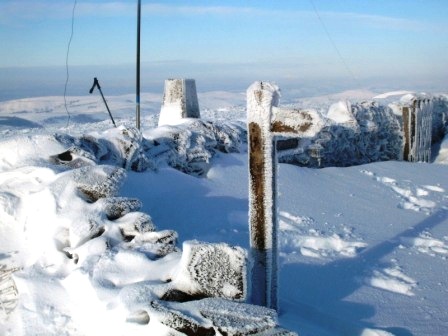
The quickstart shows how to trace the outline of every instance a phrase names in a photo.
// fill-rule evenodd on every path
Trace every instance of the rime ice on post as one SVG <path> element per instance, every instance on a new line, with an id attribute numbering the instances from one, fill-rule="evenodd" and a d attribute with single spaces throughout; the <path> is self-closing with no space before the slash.
<path id="1" fill-rule="evenodd" d="M 247 89 L 247 107 L 249 151 L 249 221 L 252 268 L 250 286 L 250 298 L 252 303 L 277 309 L 277 248 L 276 201 L 275 170 L 275 143 L 270 133 L 272 106 L 278 105 L 279 95 L 278 87 L 269 83 L 256 82 Z"/>
<path id="2" fill-rule="evenodd" d="M 185 118 L 200 118 L 200 114 L 195 82 L 195 79 L 169 79 L 165 81 L 165 85 L 163 101 L 160 114 L 158 126 L 166 125 L 175 125 L 180 123 Z"/>
<path id="3" fill-rule="evenodd" d="M 278 108 L 280 94 L 277 86 L 267 82 L 255 82 L 247 89 L 247 106 L 249 157 L 249 218 L 250 240 L 252 268 L 250 278 L 250 298 L 252 303 L 269 307 L 274 309 L 278 309 L 278 288 L 277 253 L 278 249 L 277 234 L 276 201 L 277 194 L 276 181 L 277 160 L 276 153 L 276 135 L 300 137 L 314 136 L 320 128 L 320 119 L 316 112 Z"/>
<path id="4" fill-rule="evenodd" d="M 431 154 L 432 132 L 432 122 L 433 104 L 430 99 L 417 99 L 413 98 L 408 106 L 403 106 L 402 109 L 403 123 L 404 141 L 403 156 L 404 160 L 416 162 L 420 161 L 429 162 Z"/>

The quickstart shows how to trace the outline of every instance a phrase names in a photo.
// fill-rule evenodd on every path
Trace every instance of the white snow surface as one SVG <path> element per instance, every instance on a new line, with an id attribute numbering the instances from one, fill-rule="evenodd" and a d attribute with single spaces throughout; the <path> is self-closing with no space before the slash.
<path id="1" fill-rule="evenodd" d="M 329 109 L 327 115 L 328 118 L 338 123 L 350 123 L 357 124 L 356 120 L 352 114 L 351 109 L 352 111 L 351 106 L 349 101 L 340 101 L 340 102 L 332 104 Z"/>
<path id="2" fill-rule="evenodd" d="M 384 162 L 344 168 L 307 169 L 285 164 L 279 164 L 278 180 L 279 194 L 278 205 L 280 253 L 279 324 L 304 336 L 355 335 L 370 336 L 448 335 L 448 192 L 447 137 L 430 163 Z M 179 270 L 182 253 L 175 251 L 153 261 L 142 250 L 118 242 L 112 250 L 109 243 L 117 242 L 118 232 L 112 221 L 104 217 L 94 203 L 86 203 L 75 191 L 69 169 L 50 163 L 49 156 L 64 152 L 66 148 L 52 136 L 52 132 L 67 133 L 73 136 L 92 133 L 111 141 L 111 123 L 99 96 L 69 97 L 70 121 L 67 128 L 67 117 L 61 96 L 0 102 L 0 272 L 12 268 L 14 272 L 8 282 L 0 280 L 0 293 L 12 301 L 0 301 L 0 335 L 167 335 L 169 331 L 154 319 L 145 322 L 145 307 Z M 247 150 L 243 146 L 241 153 L 219 153 L 211 159 L 211 166 L 204 177 L 200 178 L 185 174 L 166 165 L 140 173 L 128 171 L 118 196 L 137 198 L 144 204 L 140 211 L 149 214 L 158 230 L 176 230 L 179 236 L 179 247 L 186 241 L 196 240 L 249 247 Z M 210 120 L 246 120 L 242 93 L 214 92 L 199 95 L 202 118 Z M 161 94 L 142 94 L 142 133 L 149 136 L 164 130 L 156 130 Z M 107 98 L 117 124 L 127 126 L 133 125 L 133 95 Z M 104 235 L 84 241 L 80 237 L 91 228 L 80 225 L 89 221 L 105 227 Z M 72 239 L 79 260 L 77 265 L 61 251 L 61 239 Z M 188 304 L 182 307 L 184 315 L 199 318 L 196 304 Z M 19 293 L 6 291 L 13 280 Z M 69 228 L 80 235 L 66 237 Z M 353 91 L 354 99 L 366 94 Z M 206 104 L 201 103 L 201 97 L 208 99 Z M 326 99 L 321 106 L 330 105 Z M 315 97 L 309 102 L 320 102 Z"/>

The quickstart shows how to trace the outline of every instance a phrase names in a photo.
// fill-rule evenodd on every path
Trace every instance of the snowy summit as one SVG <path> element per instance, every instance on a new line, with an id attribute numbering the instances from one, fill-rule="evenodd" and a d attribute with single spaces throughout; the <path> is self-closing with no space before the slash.
<path id="1" fill-rule="evenodd" d="M 198 94 L 201 118 L 186 119 L 158 126 L 162 95 L 142 94 L 142 130 L 137 130 L 128 114 L 134 109 L 130 96 L 113 96 L 108 101 L 118 127 L 113 128 L 101 102 L 94 96 L 68 97 L 68 116 L 61 97 L 34 98 L 0 102 L 0 335 L 136 335 L 356 335 L 369 336 L 448 335 L 448 178 L 448 141 L 446 137 L 447 96 L 438 96 L 436 121 L 439 140 L 433 142 L 431 162 L 407 162 L 400 159 L 403 136 L 397 112 L 405 102 L 401 97 L 410 93 L 402 91 L 370 96 L 372 101 L 357 101 L 356 97 L 365 93 L 351 92 L 353 98 L 342 96 L 301 99 L 302 106 L 287 106 L 308 111 L 319 123 L 307 137 L 282 143 L 278 153 L 280 161 L 294 164 L 278 164 L 278 217 L 279 311 L 250 304 L 247 297 L 251 269 L 248 218 L 248 151 L 245 101 L 242 93 L 216 91 Z"/>

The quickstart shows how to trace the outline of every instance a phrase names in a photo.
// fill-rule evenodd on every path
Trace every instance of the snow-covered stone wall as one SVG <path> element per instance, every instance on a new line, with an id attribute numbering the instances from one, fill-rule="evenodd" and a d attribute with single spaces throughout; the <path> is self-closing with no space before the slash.
<path id="1" fill-rule="evenodd" d="M 435 143 L 441 142 L 444 138 L 448 131 L 448 95 L 439 95 L 441 96 L 434 97 L 432 101 L 433 103 L 432 126 L 432 142 Z"/>
<path id="2" fill-rule="evenodd" d="M 120 190 L 129 170 L 156 168 L 158 161 L 151 150 L 164 144 L 175 142 L 165 128 L 159 128 L 158 138 L 145 139 L 138 129 L 120 126 L 100 134 L 90 134 L 77 138 L 67 135 L 31 137 L 21 136 L 14 141 L 31 149 L 17 154 L 28 156 L 31 151 L 43 150 L 37 166 L 29 165 L 34 159 L 26 158 L 27 164 L 12 165 L 1 171 L 0 206 L 0 220 L 5 228 L 0 236 L 0 245 L 5 253 L 1 253 L 0 274 L 0 335 L 7 335 L 215 335 L 242 336 L 246 335 L 297 336 L 296 332 L 290 332 L 279 327 L 277 313 L 273 310 L 244 303 L 247 295 L 247 252 L 243 248 L 222 243 L 208 243 L 196 241 L 184 241 L 182 251 L 177 247 L 178 233 L 173 230 L 158 230 L 150 215 L 141 210 L 143 203 L 139 199 L 120 196 Z M 171 134 L 178 134 L 190 130 L 170 153 L 189 152 L 188 141 L 198 145 L 197 152 L 211 153 L 216 149 L 229 152 L 236 148 L 232 140 L 232 128 L 190 119 L 185 125 L 171 129 Z M 157 194 L 152 185 L 147 185 L 145 189 Z M 11 147 L 8 141 L 1 149 Z"/>
<path id="3" fill-rule="evenodd" d="M 55 139 L 67 148 L 65 152 L 51 156 L 52 162 L 70 167 L 76 168 L 98 164 L 108 164 L 139 172 L 151 169 L 156 170 L 158 166 L 167 164 L 172 167 L 186 173 L 197 176 L 203 176 L 208 170 L 211 164 L 210 160 L 218 152 L 228 153 L 233 152 L 240 152 L 246 140 L 246 131 L 243 123 L 235 122 L 213 122 L 197 119 L 185 119 L 183 123 L 175 126 L 163 126 L 149 131 L 143 135 L 135 128 L 126 128 L 122 126 L 108 130 L 102 133 L 92 133 L 78 138 L 67 135 L 56 134 Z"/>
<path id="4" fill-rule="evenodd" d="M 397 102 L 392 103 L 387 106 L 374 102 L 351 103 L 344 101 L 331 105 L 326 115 L 321 115 L 321 127 L 315 136 L 280 140 L 277 144 L 279 161 L 309 167 L 350 166 L 379 161 L 394 160 L 428 161 L 431 155 L 430 151 L 431 145 L 442 140 L 447 130 L 448 122 L 448 98 L 444 96 L 433 97 L 414 95 L 407 95 Z M 405 116 L 412 112 L 414 121 Z M 410 137 L 410 141 L 406 141 L 406 137 Z"/>
<path id="5" fill-rule="evenodd" d="M 399 118 L 390 109 L 373 102 L 352 104 L 348 102 L 340 102 L 331 106 L 326 117 L 322 116 L 323 124 L 316 136 L 309 138 L 302 138 L 295 141 L 288 140 L 279 142 L 278 147 L 279 151 L 278 155 L 280 162 L 312 167 L 345 166 L 385 160 L 397 160 L 401 158 L 402 146 L 402 136 Z"/>

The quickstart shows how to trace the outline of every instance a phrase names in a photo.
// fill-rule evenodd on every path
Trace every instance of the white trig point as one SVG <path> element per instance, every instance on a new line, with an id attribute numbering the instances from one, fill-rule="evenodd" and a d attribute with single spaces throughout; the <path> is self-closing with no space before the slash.
<path id="1" fill-rule="evenodd" d="M 276 175 L 277 169 L 276 146 L 276 136 L 284 136 L 304 137 L 314 135 L 320 127 L 321 120 L 317 112 L 278 108 L 280 94 L 277 86 L 268 82 L 255 82 L 247 89 L 247 106 L 249 157 L 249 215 L 250 249 L 252 267 L 250 277 L 250 289 L 249 298 L 252 303 L 265 306 L 274 309 L 278 309 L 278 244 L 277 233 L 278 229 L 276 204 L 277 200 Z"/>
<path id="2" fill-rule="evenodd" d="M 164 95 L 158 124 L 159 126 L 166 125 L 175 125 L 180 123 L 184 118 L 200 118 L 200 114 L 197 94 L 195 80 L 193 79 L 167 79 L 165 82 Z"/>

